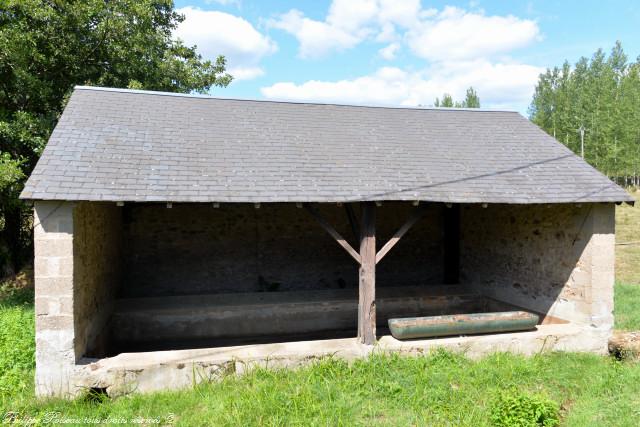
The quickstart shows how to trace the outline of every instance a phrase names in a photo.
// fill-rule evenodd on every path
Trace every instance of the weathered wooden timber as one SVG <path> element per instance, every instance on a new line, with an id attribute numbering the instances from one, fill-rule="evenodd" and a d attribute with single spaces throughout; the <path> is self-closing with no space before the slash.
<path id="1" fill-rule="evenodd" d="M 361 206 L 362 218 L 360 248 L 360 254 L 361 263 L 359 271 L 359 292 L 358 315 L 358 341 L 363 344 L 372 345 L 376 343 L 376 309 L 375 290 L 376 256 L 376 205 L 372 202 L 362 202 Z"/>
<path id="2" fill-rule="evenodd" d="M 524 311 L 512 311 L 508 312 L 477 313 L 420 317 L 400 318 L 388 319 L 389 330 L 395 339 L 406 339 L 425 338 L 456 335 L 462 335 L 530 330 L 534 329 L 539 320 L 538 315 Z"/>

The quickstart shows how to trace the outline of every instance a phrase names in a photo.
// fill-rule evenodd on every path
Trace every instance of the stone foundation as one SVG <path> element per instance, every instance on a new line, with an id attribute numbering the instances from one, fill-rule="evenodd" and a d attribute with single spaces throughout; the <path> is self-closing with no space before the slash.
<path id="1" fill-rule="evenodd" d="M 239 375 L 254 367 L 286 367 L 293 368 L 311 363 L 321 358 L 334 357 L 350 360 L 366 357 L 374 352 L 395 353 L 410 356 L 425 355 L 437 348 L 444 348 L 475 358 L 494 352 L 510 352 L 526 355 L 531 355 L 554 351 L 572 351 L 604 354 L 602 343 L 606 342 L 608 334 L 601 330 L 573 324 L 539 325 L 537 331 L 408 341 L 399 341 L 390 336 L 380 337 L 377 346 L 361 345 L 353 338 L 200 349 L 160 351 L 145 353 L 124 353 L 117 356 L 96 361 L 86 360 L 87 365 L 79 366 L 72 381 L 80 390 L 94 387 L 105 388 L 110 397 L 135 392 L 151 392 L 169 389 L 188 388 L 203 381 L 215 381 L 227 375 Z"/>

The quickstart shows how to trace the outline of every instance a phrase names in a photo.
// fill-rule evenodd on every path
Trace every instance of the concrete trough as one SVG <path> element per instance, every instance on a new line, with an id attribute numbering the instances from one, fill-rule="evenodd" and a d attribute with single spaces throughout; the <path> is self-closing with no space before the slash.
<path id="1" fill-rule="evenodd" d="M 356 288 L 320 291 L 269 292 L 142 298 L 117 299 L 111 327 L 112 345 L 111 354 L 128 351 L 163 350 L 244 344 L 249 343 L 294 341 L 346 337 L 352 337 L 356 334 L 358 297 Z M 442 285 L 444 286 L 379 288 L 377 298 L 377 322 L 379 333 L 387 333 L 387 320 L 395 317 L 430 316 L 473 312 L 511 310 L 513 306 L 476 294 L 464 286 Z"/>
<path id="2" fill-rule="evenodd" d="M 539 321 L 539 315 L 523 311 L 510 311 L 506 312 L 478 313 L 434 316 L 389 319 L 388 324 L 392 336 L 397 339 L 409 339 L 490 333 L 524 331 L 534 329 Z"/>

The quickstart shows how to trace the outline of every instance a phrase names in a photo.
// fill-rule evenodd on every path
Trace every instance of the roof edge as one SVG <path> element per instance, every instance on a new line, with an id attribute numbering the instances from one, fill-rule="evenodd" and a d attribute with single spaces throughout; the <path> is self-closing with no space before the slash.
<path id="1" fill-rule="evenodd" d="M 301 105 L 322 105 L 348 107 L 373 108 L 407 110 L 456 111 L 510 113 L 521 115 L 518 111 L 502 109 L 480 108 L 437 107 L 429 106 L 411 106 L 379 104 L 365 104 L 331 102 L 309 101 L 301 101 L 281 99 L 236 98 L 232 97 L 213 96 L 208 94 L 184 93 L 157 91 L 147 90 L 92 86 L 76 85 L 73 90 L 86 90 L 135 94 L 180 97 L 201 99 L 256 102 Z"/>
<path id="2" fill-rule="evenodd" d="M 628 192 L 626 197 L 609 197 L 601 199 L 590 199 L 586 198 L 547 200 L 534 199 L 530 200 L 522 199 L 508 201 L 503 198 L 475 198 L 471 199 L 451 198 L 434 198 L 430 199 L 395 197 L 351 197 L 319 200 L 311 197 L 297 199 L 291 198 L 265 200 L 258 198 L 225 198 L 207 197 L 203 198 L 183 197 L 150 197 L 144 196 L 131 198 L 114 196 L 97 196 L 93 198 L 80 197 L 76 198 L 62 197 L 55 195 L 46 198 L 39 195 L 23 192 L 18 199 L 33 202 L 39 201 L 62 202 L 88 202 L 111 203 L 165 203 L 188 204 L 209 204 L 213 203 L 228 204 L 254 204 L 259 203 L 263 204 L 282 203 L 321 203 L 325 204 L 367 202 L 390 202 L 458 204 L 490 204 L 513 205 L 544 205 L 613 203 L 617 204 L 626 203 L 634 206 L 636 200 Z"/>

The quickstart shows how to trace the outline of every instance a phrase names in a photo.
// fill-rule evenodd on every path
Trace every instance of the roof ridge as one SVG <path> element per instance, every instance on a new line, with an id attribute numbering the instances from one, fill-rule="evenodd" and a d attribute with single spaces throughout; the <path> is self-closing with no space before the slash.
<path id="1" fill-rule="evenodd" d="M 460 111 L 502 113 L 512 113 L 521 115 L 518 111 L 502 109 L 479 108 L 445 107 L 423 106 L 414 106 L 361 104 L 349 103 L 309 101 L 281 100 L 246 98 L 238 98 L 214 96 L 206 94 L 184 93 L 133 89 L 93 86 L 75 85 L 74 90 L 87 90 L 136 94 L 146 95 L 167 96 L 230 101 L 241 101 L 282 104 L 309 105 L 321 105 L 347 107 L 391 109 L 400 110 L 418 110 L 441 111 Z"/>

